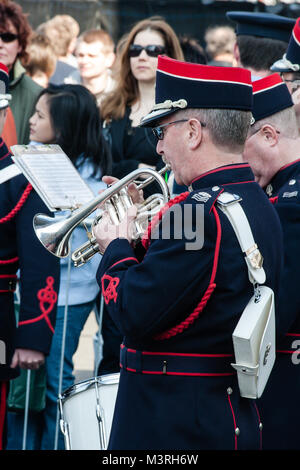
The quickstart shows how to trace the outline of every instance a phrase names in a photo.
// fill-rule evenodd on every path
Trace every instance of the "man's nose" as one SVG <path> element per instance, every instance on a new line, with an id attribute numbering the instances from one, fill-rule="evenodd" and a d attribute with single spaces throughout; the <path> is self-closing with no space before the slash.
<path id="1" fill-rule="evenodd" d="M 163 148 L 162 150 L 163 144 L 163 140 L 158 140 L 157 143 L 156 147 L 156 151 L 159 155 L 163 155 Z"/>

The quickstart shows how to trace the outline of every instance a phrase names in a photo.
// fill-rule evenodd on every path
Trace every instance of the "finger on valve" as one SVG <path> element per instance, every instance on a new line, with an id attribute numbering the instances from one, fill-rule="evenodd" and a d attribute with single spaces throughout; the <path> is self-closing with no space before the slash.
<path id="1" fill-rule="evenodd" d="M 140 191 L 135 183 L 130 183 L 128 186 L 128 193 L 130 196 L 134 204 L 139 204 L 143 203 L 144 199 L 143 195 L 143 191 L 141 188 Z"/>

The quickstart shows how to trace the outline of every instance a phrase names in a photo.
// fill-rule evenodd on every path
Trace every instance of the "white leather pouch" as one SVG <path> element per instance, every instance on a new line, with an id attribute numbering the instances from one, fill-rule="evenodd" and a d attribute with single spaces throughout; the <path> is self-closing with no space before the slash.
<path id="1" fill-rule="evenodd" d="M 275 321 L 274 292 L 269 287 L 261 285 L 265 282 L 265 273 L 262 267 L 263 260 L 258 248 L 254 241 L 251 229 L 246 216 L 239 203 L 240 197 L 229 193 L 222 193 L 218 199 L 218 206 L 227 216 L 231 223 L 236 234 L 245 257 L 245 261 L 248 269 L 249 279 L 254 288 L 254 294 L 249 301 L 240 318 L 232 335 L 235 358 L 235 363 L 230 364 L 236 369 L 240 393 L 242 397 L 254 399 L 259 398 L 262 394 L 271 372 L 276 358 L 275 337 Z"/>
<path id="2" fill-rule="evenodd" d="M 252 297 L 242 314 L 232 336 L 236 363 L 230 364 L 236 369 L 241 396 L 248 398 L 259 398 L 262 394 L 271 372 L 275 361 L 275 323 L 274 294 L 272 290 L 265 286 L 259 286 L 260 297 L 259 301 L 256 300 L 256 295 Z"/>

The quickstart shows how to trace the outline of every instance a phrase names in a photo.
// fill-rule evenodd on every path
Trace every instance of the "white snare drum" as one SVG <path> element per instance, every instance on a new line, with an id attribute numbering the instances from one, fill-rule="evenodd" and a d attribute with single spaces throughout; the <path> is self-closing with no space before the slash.
<path id="1" fill-rule="evenodd" d="M 67 450 L 105 450 L 108 444 L 119 381 L 119 373 L 115 374 L 108 374 L 75 384 L 69 388 L 59 396 L 59 402 L 61 418 L 60 422 L 61 430 L 64 434 L 65 446 Z"/>

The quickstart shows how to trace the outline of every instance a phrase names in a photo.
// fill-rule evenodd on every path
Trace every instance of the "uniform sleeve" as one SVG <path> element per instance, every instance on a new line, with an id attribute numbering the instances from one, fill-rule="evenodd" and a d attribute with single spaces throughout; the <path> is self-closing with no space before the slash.
<path id="1" fill-rule="evenodd" d="M 164 232 L 165 215 L 159 227 L 159 235 L 151 241 L 144 258 L 139 262 L 133 249 L 126 239 L 117 239 L 110 243 L 103 257 L 97 273 L 97 278 L 110 314 L 117 325 L 122 334 L 133 338 L 150 337 L 176 325 L 186 318 L 199 302 L 207 289 L 212 275 L 217 234 L 216 223 L 212 212 L 200 220 L 205 227 L 205 234 L 202 233 L 204 243 L 202 247 L 196 242 L 194 246 L 191 242 L 191 235 L 184 232 L 183 216 L 178 228 L 175 222 L 171 223 L 171 234 Z M 196 211 L 197 204 L 189 204 L 192 209 L 192 221 L 193 232 L 201 235 L 196 229 L 196 225 L 200 222 L 199 216 Z"/>
<path id="2" fill-rule="evenodd" d="M 284 251 L 284 259 L 283 272 L 280 286 L 278 310 L 280 314 L 278 317 L 278 330 L 281 336 L 285 334 L 293 328 L 293 325 L 297 319 L 299 324 L 300 304 L 300 294 L 299 290 L 300 270 L 300 198 L 284 198 L 281 196 L 275 206 L 281 222 L 283 231 Z M 299 332 L 300 323 L 296 332 Z"/>
<path id="3" fill-rule="evenodd" d="M 16 338 L 16 347 L 21 348 L 37 350 L 46 354 L 49 352 L 52 338 L 54 331 L 60 275 L 60 263 L 59 259 L 47 251 L 40 242 L 36 236 L 33 227 L 33 218 L 36 213 L 47 213 L 49 212 L 35 191 L 33 190 L 16 218 L 17 243 L 18 247 L 20 278 L 20 305 L 19 320 Z"/>

